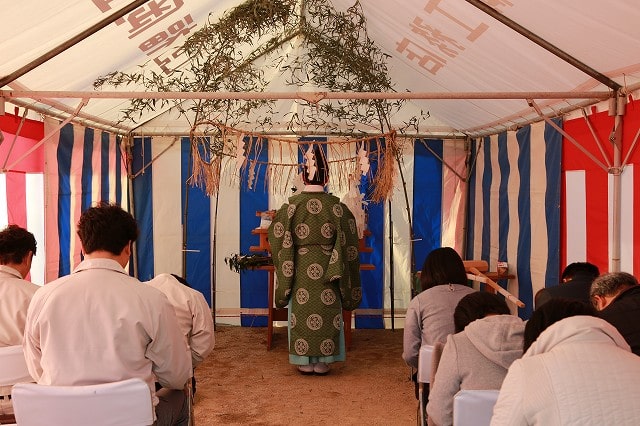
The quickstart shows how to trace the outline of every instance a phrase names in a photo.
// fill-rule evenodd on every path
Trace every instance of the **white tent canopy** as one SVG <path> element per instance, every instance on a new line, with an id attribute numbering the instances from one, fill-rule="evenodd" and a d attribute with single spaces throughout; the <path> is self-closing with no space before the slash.
<path id="1" fill-rule="evenodd" d="M 637 87 L 640 75 L 640 61 L 630 54 L 640 44 L 640 35 L 635 28 L 640 19 L 640 9 L 625 1 L 600 2 L 596 0 L 528 1 L 426 0 L 422 2 L 401 0 L 393 2 L 366 1 L 361 4 L 366 19 L 369 37 L 389 56 L 388 69 L 396 93 L 380 94 L 390 98 L 401 96 L 413 96 L 392 119 L 395 127 L 427 111 L 430 117 L 420 121 L 416 134 L 445 137 L 496 133 L 540 118 L 528 99 L 533 100 L 545 115 L 556 115 L 596 101 L 619 89 L 621 93 L 629 93 Z M 126 87 L 133 93 L 123 94 L 98 93 L 93 90 L 93 81 L 114 70 L 132 72 L 142 64 L 159 73 L 163 59 L 174 67 L 172 51 L 208 20 L 215 22 L 228 10 L 242 3 L 238 0 L 210 2 L 197 0 L 180 1 L 69 0 L 44 4 L 35 0 L 3 5 L 3 35 L 0 45 L 3 61 L 0 65 L 0 86 L 7 110 L 11 103 L 58 117 L 68 116 L 78 110 L 78 119 L 89 125 L 142 135 L 158 133 L 187 134 L 190 124 L 161 108 L 153 112 L 145 111 L 137 122 L 119 122 L 121 112 L 140 89 Z M 318 88 L 299 88 L 288 85 L 274 72 L 265 97 L 296 97 L 298 91 L 314 91 Z M 352 0 L 333 0 L 332 5 L 339 11 L 354 5 Z M 291 100 L 282 100 L 275 108 L 279 111 L 292 111 Z M 294 41 L 282 47 L 292 55 L 300 48 Z M 105 26 L 124 7 L 123 17 Z M 163 94 L 170 97 L 181 98 L 180 94 Z"/>
<path id="2" fill-rule="evenodd" d="M 193 173 L 188 136 L 195 120 L 188 106 L 202 99 L 275 99 L 271 107 L 257 107 L 232 123 L 238 150 L 247 133 L 268 140 L 267 160 L 253 157 L 253 166 L 278 158 L 280 144 L 296 144 L 299 136 L 346 136 L 353 149 L 359 137 L 376 142 L 399 130 L 399 170 L 405 174 L 402 183 L 391 178 L 394 202 L 372 206 L 377 234 L 375 283 L 381 287 L 369 299 L 365 315 L 406 307 L 414 269 L 412 248 L 445 245 L 472 248 L 463 255 L 495 263 L 506 259 L 519 270 L 509 285 L 531 301 L 534 290 L 556 282 L 559 262 L 593 258 L 613 271 L 632 264 L 634 272 L 640 271 L 638 253 L 630 253 L 640 237 L 636 237 L 634 175 L 640 177 L 636 101 L 625 108 L 640 88 L 640 58 L 633 55 L 640 42 L 640 9 L 628 1 L 568 0 L 396 0 L 332 0 L 329 5 L 342 14 L 355 6 L 366 19 L 367 35 L 385 57 L 390 87 L 384 91 L 341 91 L 308 84 L 293 84 L 288 70 L 310 51 L 310 40 L 289 27 L 277 47 L 265 44 L 272 36 L 263 34 L 236 48 L 244 58 L 261 51 L 252 61 L 268 84 L 255 90 L 233 89 L 199 91 L 147 90 L 143 84 L 93 88 L 96 81 L 115 71 L 169 77 L 172 70 L 190 75 L 189 61 L 179 49 L 202 28 L 221 22 L 234 10 L 265 14 L 282 3 L 303 11 L 317 0 L 65 0 L 50 2 L 28 0 L 2 5 L 3 26 L 0 41 L 0 113 L 8 112 L 0 138 L 2 152 L 8 152 L 0 174 L 0 188 L 21 185 L 20 201 L 35 181 L 34 194 L 46 196 L 34 210 L 71 228 L 80 213 L 80 196 L 93 202 L 107 198 L 98 192 L 99 180 L 121 182 L 123 200 L 150 213 L 137 215 L 147 232 L 147 276 L 162 272 L 203 271 L 196 284 L 202 291 L 215 281 L 216 310 L 236 316 L 255 314 L 264 307 L 240 297 L 260 293 L 222 266 L 210 271 L 211 265 L 223 265 L 227 250 L 239 252 L 250 234 L 256 210 L 275 209 L 286 199 L 284 194 L 238 191 L 239 175 L 221 185 L 216 198 L 207 198 L 194 208 L 191 196 L 189 208 L 206 229 L 182 233 L 187 193 L 185 183 Z M 347 99 L 405 99 L 382 129 L 379 121 L 304 126 L 324 107 Z M 19 152 L 21 121 L 12 115 L 44 120 L 44 135 Z M 69 271 L 78 255 L 71 235 L 61 252 L 47 257 L 55 267 L 64 264 L 65 272 L 50 267 L 53 278 Z M 125 120 L 125 115 L 139 99 L 156 99 L 155 109 L 141 108 Z M 20 163 L 40 147 L 43 152 L 33 173 Z M 560 191 L 572 196 L 570 205 L 580 204 L 579 213 L 561 211 Z M 48 212 L 57 208 L 58 196 L 73 193 L 68 211 Z M 187 235 L 203 236 L 202 251 L 192 249 Z M 9 201 L 0 210 L 0 223 L 10 218 Z M 230 116 L 216 110 L 207 119 L 224 121 Z M 219 199 L 225 226 L 216 229 Z M 562 238 L 576 243 L 577 249 L 558 247 Z M 237 171 L 238 156 L 231 158 L 226 170 Z M 70 177 L 68 189 L 57 186 L 58 180 Z M 591 165 L 565 163 L 584 157 Z M 588 231 L 607 228 L 596 236 L 587 238 Z M 46 246 L 58 250 L 55 239 L 48 238 Z M 585 186 L 596 179 L 599 183 L 594 192 Z M 47 221 L 47 237 L 58 229 Z M 440 153 L 434 152 L 427 139 L 434 139 Z M 603 252 L 591 256 L 594 246 L 604 246 Z M 545 167 L 547 153 L 556 161 Z M 271 174 L 262 181 L 279 183 Z M 142 194 L 149 207 L 134 198 Z M 588 148 L 565 150 L 581 143 Z M 304 117 L 290 126 L 290 117 Z M 196 263 L 185 256 L 198 253 Z M 561 229 L 569 213 L 572 222 Z M 535 247 L 530 254 L 519 249 Z M 37 229 L 45 228 L 43 216 Z M 428 170 L 431 181 L 422 180 Z M 547 209 L 555 219 L 547 221 Z"/>

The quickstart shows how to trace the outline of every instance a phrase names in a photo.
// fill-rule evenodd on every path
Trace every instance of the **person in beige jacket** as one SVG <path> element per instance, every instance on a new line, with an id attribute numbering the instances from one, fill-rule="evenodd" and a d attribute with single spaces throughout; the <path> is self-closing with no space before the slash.
<path id="1" fill-rule="evenodd" d="M 511 314 L 503 296 L 486 292 L 474 292 L 461 299 L 453 314 L 457 333 L 449 335 L 445 344 L 431 389 L 427 409 L 430 424 L 441 426 L 453 424 L 453 400 L 456 393 L 462 389 L 473 390 L 493 389 L 499 390 L 510 366 L 514 361 L 522 356 L 523 338 L 525 323 L 518 317 Z"/>
<path id="2" fill-rule="evenodd" d="M 512 364 L 503 382 L 491 421 L 491 426 L 536 425 L 546 426 L 551 425 L 636 425 L 640 416 L 640 361 L 615 327 L 604 320 L 596 317 L 592 307 L 582 302 L 563 299 L 552 299 L 535 311 L 525 327 L 525 352 L 522 358 Z"/>

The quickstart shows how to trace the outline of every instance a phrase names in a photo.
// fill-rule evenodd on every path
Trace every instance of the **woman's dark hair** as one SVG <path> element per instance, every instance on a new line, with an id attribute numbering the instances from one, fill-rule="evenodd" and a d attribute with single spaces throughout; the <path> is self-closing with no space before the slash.
<path id="1" fill-rule="evenodd" d="M 524 337 L 523 352 L 526 352 L 544 330 L 553 324 L 565 318 L 580 315 L 596 316 L 597 313 L 594 307 L 584 301 L 571 299 L 557 298 L 553 298 L 536 309 L 526 324 L 524 332 Z"/>
<path id="2" fill-rule="evenodd" d="M 421 287 L 423 291 L 438 285 L 449 284 L 458 284 L 470 286 L 462 259 L 456 251 L 450 247 L 443 247 L 432 250 L 427 256 L 423 265 L 420 277 Z"/>
<path id="3" fill-rule="evenodd" d="M 486 291 L 478 291 L 464 296 L 458 303 L 454 311 L 454 324 L 456 333 L 463 331 L 466 326 L 475 320 L 483 318 L 488 315 L 492 314 L 501 315 L 509 315 L 510 311 L 503 297 Z"/>

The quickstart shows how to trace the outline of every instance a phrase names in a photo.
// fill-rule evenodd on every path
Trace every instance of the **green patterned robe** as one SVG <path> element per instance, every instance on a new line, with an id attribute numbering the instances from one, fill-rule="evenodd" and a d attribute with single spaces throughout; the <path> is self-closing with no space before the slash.
<path id="1" fill-rule="evenodd" d="M 353 310 L 359 306 L 362 297 L 359 264 L 359 243 L 355 220 L 350 210 L 336 197 L 324 192 L 303 192 L 289 198 L 289 203 L 282 206 L 277 212 L 268 231 L 277 280 L 274 296 L 276 307 L 286 307 L 291 299 L 291 308 L 289 352 L 293 355 L 304 356 L 330 356 L 339 354 L 339 338 L 342 325 L 342 309 Z"/>

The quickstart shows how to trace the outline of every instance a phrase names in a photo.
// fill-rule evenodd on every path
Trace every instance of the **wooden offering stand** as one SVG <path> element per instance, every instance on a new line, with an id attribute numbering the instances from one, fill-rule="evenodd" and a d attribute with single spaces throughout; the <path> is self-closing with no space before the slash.
<path id="1" fill-rule="evenodd" d="M 514 279 L 516 275 L 509 274 L 504 271 L 492 272 L 488 271 L 488 264 L 486 261 L 478 260 L 467 260 L 463 261 L 468 279 L 478 282 L 486 284 L 485 291 L 502 294 L 506 299 L 512 302 L 521 308 L 525 306 L 523 302 L 501 287 L 494 280 L 507 279 Z"/>

